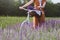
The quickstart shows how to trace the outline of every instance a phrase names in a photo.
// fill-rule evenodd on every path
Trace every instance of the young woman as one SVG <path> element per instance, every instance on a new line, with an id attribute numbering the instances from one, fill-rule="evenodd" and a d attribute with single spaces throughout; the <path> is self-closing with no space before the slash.
<path id="1" fill-rule="evenodd" d="M 44 8 L 46 4 L 46 0 L 30 0 L 29 2 L 24 5 L 19 7 L 20 9 L 24 9 L 23 8 L 28 6 L 33 3 L 34 3 L 34 9 L 41 11 L 42 11 L 42 12 L 41 16 L 38 16 L 34 15 L 33 18 L 33 28 L 37 28 L 36 27 L 44 22 L 45 22 L 45 17 Z M 33 13 L 32 12 L 32 14 L 33 14 Z"/>

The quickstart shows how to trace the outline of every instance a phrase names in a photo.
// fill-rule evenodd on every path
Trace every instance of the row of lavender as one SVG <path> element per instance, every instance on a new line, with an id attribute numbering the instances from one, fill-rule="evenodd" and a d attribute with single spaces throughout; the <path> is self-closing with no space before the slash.
<path id="1" fill-rule="evenodd" d="M 2 30 L 2 28 L 0 28 L 0 40 L 60 40 L 60 21 L 58 20 L 59 21 L 55 20 L 48 20 L 50 21 L 46 21 L 46 23 L 45 23 L 40 27 L 38 29 L 34 29 L 30 28 L 32 27 L 32 23 L 29 28 L 27 24 L 23 25 L 23 26 L 20 30 L 20 23 L 13 26 L 9 26 Z"/>

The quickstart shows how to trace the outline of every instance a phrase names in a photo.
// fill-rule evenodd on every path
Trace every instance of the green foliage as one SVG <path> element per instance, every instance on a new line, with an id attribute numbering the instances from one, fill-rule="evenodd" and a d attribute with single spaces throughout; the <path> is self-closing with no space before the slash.
<path id="1" fill-rule="evenodd" d="M 21 6 L 26 3 L 30 0 L 7 0 L 3 1 L 5 0 L 0 0 L 0 15 L 3 16 L 1 15 L 6 16 L 26 16 L 26 11 L 21 10 L 20 11 L 19 6 Z M 60 8 L 60 5 L 59 7 L 60 3 L 54 4 L 50 1 L 52 0 L 47 0 L 47 3 L 45 8 L 45 12 L 46 16 L 54 17 L 57 16 L 55 17 L 60 17 L 60 10 L 59 12 Z M 23 1 L 23 4 L 22 3 L 21 1 Z"/>
<path id="2" fill-rule="evenodd" d="M 0 27 L 4 28 L 8 26 L 9 24 L 10 26 L 14 24 L 19 23 L 21 22 L 21 18 L 19 17 L 7 17 L 9 16 L 6 17 L 2 16 L 4 17 L 0 16 Z"/>
<path id="3" fill-rule="evenodd" d="M 48 3 L 48 1 L 45 8 L 45 12 L 46 16 L 55 17 L 59 17 L 60 15 L 59 16 L 60 10 L 59 12 L 60 8 L 59 10 L 60 6 L 58 6 L 58 4 Z M 60 5 L 60 4 L 59 4 L 59 5 Z"/>

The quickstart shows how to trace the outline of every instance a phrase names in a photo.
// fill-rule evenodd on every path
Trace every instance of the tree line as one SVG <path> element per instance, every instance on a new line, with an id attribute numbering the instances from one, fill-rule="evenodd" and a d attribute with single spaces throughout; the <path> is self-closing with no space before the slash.
<path id="1" fill-rule="evenodd" d="M 0 0 L 0 16 L 26 16 L 26 14 L 27 16 L 26 11 L 18 9 L 20 8 L 18 7 L 26 3 L 28 0 L 20 2 L 22 1 L 20 0 L 7 0 L 3 1 L 5 0 Z M 46 4 L 45 11 L 45 15 L 48 17 L 60 17 L 60 3 L 54 4 L 51 2 L 47 2 Z"/>

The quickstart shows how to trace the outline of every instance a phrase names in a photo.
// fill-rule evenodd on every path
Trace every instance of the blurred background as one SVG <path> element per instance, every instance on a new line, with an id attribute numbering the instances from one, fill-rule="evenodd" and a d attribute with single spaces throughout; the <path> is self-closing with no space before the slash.
<path id="1" fill-rule="evenodd" d="M 20 11 L 19 6 L 21 6 L 29 1 L 30 0 L 0 0 L 0 16 L 26 16 L 25 12 L 26 14 L 25 10 L 23 13 L 23 10 L 21 10 Z M 45 13 L 46 17 L 60 17 L 60 1 L 58 0 L 47 0 L 47 3 L 45 9 Z M 32 3 L 32 5 L 33 5 L 33 4 Z"/>
<path id="2" fill-rule="evenodd" d="M 29 0 L 0 0 L 0 40 L 20 40 L 21 37 L 20 35 L 22 35 L 23 38 L 22 38 L 22 40 L 24 39 L 24 40 L 28 40 L 29 39 L 29 40 L 60 40 L 60 0 L 47 0 L 47 3 L 45 8 L 46 22 L 45 24 L 43 23 L 43 25 L 38 30 L 31 30 L 31 29 L 34 29 L 32 28 L 32 17 L 30 17 L 31 22 L 29 22 L 29 24 L 26 22 L 26 24 L 24 23 L 23 26 L 21 27 L 21 23 L 27 18 L 25 17 L 27 14 L 26 14 L 26 11 L 24 11 L 19 9 L 19 6 L 21 6 L 28 2 Z M 31 4 L 33 6 L 33 4 Z M 20 27 L 22 28 L 20 29 Z M 22 34 L 21 34 L 22 31 Z M 55 18 L 55 17 L 57 17 Z M 58 21 L 59 20 L 59 21 Z M 31 25 L 30 25 L 31 24 Z M 31 27 L 30 26 L 31 26 Z"/>

